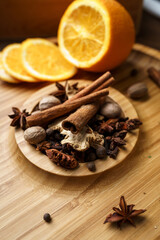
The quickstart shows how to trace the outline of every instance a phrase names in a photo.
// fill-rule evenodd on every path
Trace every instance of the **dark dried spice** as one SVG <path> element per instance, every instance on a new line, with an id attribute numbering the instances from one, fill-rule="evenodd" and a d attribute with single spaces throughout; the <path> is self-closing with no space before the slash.
<path id="1" fill-rule="evenodd" d="M 73 84 L 72 87 L 73 89 L 78 90 L 78 82 L 77 82 Z"/>
<path id="2" fill-rule="evenodd" d="M 78 161 L 79 162 L 85 162 L 85 152 L 83 152 L 77 151 L 73 149 L 71 152 L 71 153 L 75 159 L 76 158 Z"/>
<path id="3" fill-rule="evenodd" d="M 91 146 L 87 151 L 86 149 L 85 160 L 86 162 L 95 161 L 97 157 L 96 158 L 95 148 L 94 150 Z"/>
<path id="4" fill-rule="evenodd" d="M 106 142 L 107 140 L 109 150 L 113 151 L 117 146 L 120 147 L 126 145 L 126 141 L 122 139 L 119 137 L 114 137 L 114 135 L 112 136 L 107 136 L 106 138 Z"/>
<path id="5" fill-rule="evenodd" d="M 117 156 L 119 152 L 119 148 L 117 146 L 113 149 L 115 150 L 109 150 L 107 151 L 107 155 L 111 158 L 116 159 Z"/>
<path id="6" fill-rule="evenodd" d="M 62 150 L 62 146 L 61 143 L 53 141 L 50 141 L 52 145 L 52 147 L 51 148 L 59 150 L 59 151 Z"/>
<path id="7" fill-rule="evenodd" d="M 73 169 L 77 168 L 79 164 L 77 160 L 72 156 L 65 154 L 64 153 L 59 151 L 55 149 L 48 149 L 50 150 L 46 150 L 46 153 L 50 160 L 56 164 L 57 165 L 59 165 L 67 169 Z"/>
<path id="8" fill-rule="evenodd" d="M 87 167 L 90 171 L 95 172 L 96 171 L 96 167 L 95 162 L 91 161 L 93 162 L 88 162 L 87 165 Z"/>
<path id="9" fill-rule="evenodd" d="M 127 129 L 128 131 L 136 129 L 141 125 L 142 125 L 142 122 L 138 119 L 130 119 L 126 121 L 127 127 Z"/>
<path id="10" fill-rule="evenodd" d="M 125 130 L 121 130 L 123 131 L 117 132 L 114 134 L 114 137 L 118 137 L 122 139 L 124 139 L 126 137 L 127 133 L 127 131 Z"/>
<path id="11" fill-rule="evenodd" d="M 124 196 L 121 196 L 119 206 L 120 208 L 113 207 L 114 212 L 113 214 L 109 214 L 106 218 L 104 222 L 104 224 L 108 222 L 117 222 L 117 226 L 120 227 L 123 223 L 128 222 L 132 225 L 135 226 L 135 221 L 134 223 L 133 217 L 137 216 L 145 212 L 146 211 L 145 209 L 135 210 L 133 209 L 135 205 L 131 204 L 132 205 L 127 205 L 127 204 L 125 200 Z"/>
<path id="12" fill-rule="evenodd" d="M 126 145 L 126 144 L 125 140 L 124 140 L 119 137 L 112 137 L 111 143 L 112 142 L 114 142 L 115 146 L 119 146 L 120 147 Z"/>
<path id="13" fill-rule="evenodd" d="M 114 129 L 112 126 L 111 126 L 106 122 L 102 122 L 100 125 L 100 126 L 98 130 L 99 133 L 101 134 L 112 133 Z"/>
<path id="14" fill-rule="evenodd" d="M 47 138 L 48 136 L 49 138 L 52 137 L 54 130 L 52 128 L 48 128 L 46 131 Z"/>
<path id="15" fill-rule="evenodd" d="M 49 221 L 50 223 L 52 219 L 50 214 L 49 213 L 45 213 L 43 217 L 44 220 L 49 223 Z"/>
<path id="16" fill-rule="evenodd" d="M 109 119 L 109 121 L 108 119 L 106 123 L 114 128 L 116 123 L 120 120 L 118 119 Z"/>
<path id="17" fill-rule="evenodd" d="M 61 84 L 58 82 L 56 82 L 56 87 L 60 90 L 65 90 L 65 87 Z"/>
<path id="18" fill-rule="evenodd" d="M 63 144 L 62 147 L 62 151 L 67 154 L 71 155 L 71 151 L 73 151 L 73 148 L 67 143 L 65 144 Z"/>
<path id="19" fill-rule="evenodd" d="M 142 122 L 138 119 L 129 119 L 124 122 L 121 121 L 116 123 L 115 128 L 117 131 L 125 130 L 130 131 L 136 129 L 141 125 L 142 125 Z"/>
<path id="20" fill-rule="evenodd" d="M 134 69 L 131 70 L 130 75 L 131 76 L 133 77 L 137 75 L 138 74 L 138 70 L 134 68 Z"/>
<path id="21" fill-rule="evenodd" d="M 106 149 L 105 147 L 101 145 L 97 145 L 96 150 L 96 154 L 99 159 L 103 159 L 106 155 L 107 154 Z"/>
<path id="22" fill-rule="evenodd" d="M 57 141 L 61 141 L 64 137 L 61 133 L 60 135 L 60 132 L 56 130 L 53 132 L 53 138 L 57 140 Z"/>
<path id="23" fill-rule="evenodd" d="M 39 143 L 36 148 L 37 151 L 45 152 L 45 150 L 50 149 L 52 147 L 52 143 L 47 141 L 42 141 L 44 142 Z"/>
<path id="24" fill-rule="evenodd" d="M 21 112 L 18 108 L 14 107 L 12 107 L 12 109 L 14 113 L 15 114 L 7 115 L 12 119 L 13 119 L 10 125 L 10 126 L 19 127 L 21 127 L 24 131 L 26 128 L 26 117 L 31 115 L 27 112 L 26 113 L 26 109 L 25 109 Z"/>

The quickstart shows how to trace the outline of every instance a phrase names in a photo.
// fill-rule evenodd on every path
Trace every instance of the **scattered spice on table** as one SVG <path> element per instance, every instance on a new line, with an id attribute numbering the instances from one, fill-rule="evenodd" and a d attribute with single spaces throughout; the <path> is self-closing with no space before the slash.
<path id="1" fill-rule="evenodd" d="M 147 209 L 143 209 L 137 210 L 133 209 L 135 205 L 134 204 L 128 205 L 127 204 L 125 200 L 124 196 L 121 196 L 119 206 L 121 208 L 113 207 L 114 212 L 113 214 L 109 214 L 106 218 L 104 222 L 104 224 L 110 222 L 110 223 L 117 222 L 117 226 L 120 227 L 123 223 L 127 222 L 134 226 L 135 228 L 135 223 L 133 219 L 135 217 L 145 212 L 146 210 Z"/>
<path id="2" fill-rule="evenodd" d="M 44 221 L 48 222 L 49 224 L 52 220 L 51 215 L 49 213 L 45 213 L 43 217 Z"/>
<path id="3" fill-rule="evenodd" d="M 26 109 L 22 110 L 22 112 L 16 107 L 12 107 L 13 114 L 7 115 L 12 119 L 13 119 L 10 125 L 11 126 L 17 127 L 21 127 L 24 131 L 26 128 L 26 117 L 31 115 L 27 112 L 26 113 Z"/>

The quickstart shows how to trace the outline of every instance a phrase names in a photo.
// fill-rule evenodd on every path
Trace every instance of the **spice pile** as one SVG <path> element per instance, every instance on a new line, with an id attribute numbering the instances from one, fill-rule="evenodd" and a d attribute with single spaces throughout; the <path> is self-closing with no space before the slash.
<path id="1" fill-rule="evenodd" d="M 37 150 L 47 155 L 50 160 L 56 164 L 67 169 L 74 169 L 78 167 L 80 162 L 87 163 L 87 166 L 90 171 L 96 171 L 95 160 L 105 158 L 108 156 L 111 158 L 116 159 L 118 153 L 126 144 L 125 138 L 127 133 L 139 127 L 142 123 L 137 119 L 130 119 L 124 116 L 124 114 L 120 106 L 112 99 L 108 95 L 108 88 L 114 81 L 114 79 L 109 72 L 105 72 L 101 77 L 85 88 L 79 88 L 78 83 L 70 85 L 66 82 L 65 86 L 56 82 L 57 90 L 47 96 L 43 97 L 39 103 L 35 103 L 35 107 L 30 115 L 25 109 L 21 112 L 18 108 L 13 108 L 14 114 L 8 116 L 13 119 L 10 125 L 20 127 L 24 130 L 24 137 L 26 141 L 35 146 Z"/>

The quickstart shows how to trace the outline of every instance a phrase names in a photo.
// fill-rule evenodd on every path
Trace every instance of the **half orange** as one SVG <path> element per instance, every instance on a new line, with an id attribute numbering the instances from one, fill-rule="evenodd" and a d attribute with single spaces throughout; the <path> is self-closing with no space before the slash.
<path id="1" fill-rule="evenodd" d="M 60 22 L 58 33 L 58 42 L 62 53 L 66 59 L 76 66 L 90 71 L 104 71 L 113 68 L 117 66 L 125 60 L 129 54 L 133 45 L 135 37 L 135 31 L 133 22 L 129 14 L 122 5 L 117 2 L 113 0 L 76 0 L 68 7 L 63 16 Z"/>

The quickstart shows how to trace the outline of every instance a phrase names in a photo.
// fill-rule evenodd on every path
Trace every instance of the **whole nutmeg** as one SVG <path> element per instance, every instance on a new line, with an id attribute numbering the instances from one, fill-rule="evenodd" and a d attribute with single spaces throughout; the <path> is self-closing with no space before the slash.
<path id="1" fill-rule="evenodd" d="M 38 126 L 32 126 L 34 127 L 27 128 L 24 132 L 24 136 L 25 140 L 31 144 L 37 144 L 44 140 L 46 136 L 46 132 L 45 131 L 42 127 Z"/>
<path id="2" fill-rule="evenodd" d="M 147 95 L 148 93 L 148 89 L 145 83 L 144 82 L 140 82 L 135 84 L 134 84 L 129 87 L 127 91 L 127 95 L 131 98 L 135 99 L 139 99 Z"/>
<path id="3" fill-rule="evenodd" d="M 104 117 L 109 118 L 118 118 L 120 117 L 122 113 L 122 109 L 121 108 L 117 103 L 113 102 L 107 102 L 101 107 L 100 112 Z"/>
<path id="4" fill-rule="evenodd" d="M 48 95 L 50 96 L 43 97 L 41 101 L 39 103 L 39 108 L 41 111 L 52 107 L 60 104 L 61 103 L 59 99 L 54 96 Z"/>
<path id="5" fill-rule="evenodd" d="M 98 145 L 96 148 L 96 154 L 99 159 L 103 159 L 106 155 L 107 154 L 106 149 L 104 146 Z"/>

